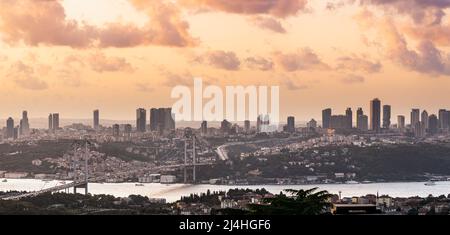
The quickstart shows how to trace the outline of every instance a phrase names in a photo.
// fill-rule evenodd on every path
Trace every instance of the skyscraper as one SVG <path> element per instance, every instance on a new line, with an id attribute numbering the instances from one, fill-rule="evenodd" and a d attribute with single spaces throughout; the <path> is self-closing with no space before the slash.
<path id="1" fill-rule="evenodd" d="M 347 124 L 346 127 L 347 129 L 351 129 L 353 126 L 353 115 L 352 110 L 351 108 L 347 108 L 346 111 Z"/>
<path id="2" fill-rule="evenodd" d="M 443 130 L 447 130 L 449 127 L 450 123 L 450 115 L 449 111 L 448 111 L 444 109 L 440 109 L 439 112 L 439 128 Z"/>
<path id="3" fill-rule="evenodd" d="M 58 130 L 60 127 L 60 122 L 59 113 L 54 113 L 53 116 L 53 126 L 54 130 Z"/>
<path id="4" fill-rule="evenodd" d="M 361 114 L 363 115 L 359 115 L 357 119 L 357 129 L 361 130 L 362 131 L 367 131 L 368 129 L 368 117 L 369 116 Z"/>
<path id="5" fill-rule="evenodd" d="M 23 136 L 29 135 L 30 131 L 30 129 L 28 117 L 27 111 L 23 111 L 22 114 L 22 120 L 21 118 L 20 123 L 19 134 L 21 135 L 25 135 Z"/>
<path id="6" fill-rule="evenodd" d="M 130 124 L 125 124 L 124 127 L 124 133 L 126 137 L 130 137 L 131 135 L 132 129 L 132 125 Z"/>
<path id="7" fill-rule="evenodd" d="M 14 120 L 10 117 L 9 117 L 6 122 L 6 138 L 14 138 Z"/>
<path id="8" fill-rule="evenodd" d="M 347 115 L 332 115 L 331 118 L 330 127 L 328 128 L 341 130 L 345 129 L 348 129 L 348 119 Z"/>
<path id="9" fill-rule="evenodd" d="M 113 128 L 113 136 L 115 137 L 119 137 L 120 135 L 120 125 L 118 124 L 114 124 L 112 130 Z"/>
<path id="10" fill-rule="evenodd" d="M 411 126 L 414 129 L 415 128 L 417 123 L 420 122 L 420 110 L 418 109 L 412 109 L 411 114 L 410 122 Z"/>
<path id="11" fill-rule="evenodd" d="M 152 108 L 150 111 L 150 127 L 151 131 L 157 131 L 161 132 L 175 130 L 175 118 L 171 108 Z"/>
<path id="12" fill-rule="evenodd" d="M 58 113 L 54 113 L 49 115 L 49 129 L 52 130 L 58 130 L 59 128 L 59 115 Z"/>
<path id="13" fill-rule="evenodd" d="M 136 128 L 137 132 L 145 132 L 146 130 L 146 110 L 142 108 L 140 108 L 136 110 Z"/>
<path id="14" fill-rule="evenodd" d="M 324 109 L 322 112 L 322 128 L 330 128 L 331 121 L 332 111 L 329 107 L 328 109 Z"/>
<path id="15" fill-rule="evenodd" d="M 287 119 L 287 131 L 291 133 L 295 132 L 295 117 L 291 116 L 290 115 Z"/>
<path id="16" fill-rule="evenodd" d="M 244 129 L 246 133 L 247 131 L 247 134 L 250 130 L 250 120 L 245 120 L 244 125 Z"/>
<path id="17" fill-rule="evenodd" d="M 380 131 L 381 123 L 380 121 L 381 117 L 381 101 L 377 98 L 376 98 L 370 102 L 370 129 L 373 131 L 378 132 Z"/>
<path id="18" fill-rule="evenodd" d="M 437 116 L 433 114 L 429 116 L 428 126 L 428 130 L 429 134 L 431 134 L 432 135 L 437 134 L 438 130 L 438 120 Z"/>
<path id="19" fill-rule="evenodd" d="M 401 115 L 400 114 L 397 118 L 397 128 L 401 130 L 404 130 L 405 128 L 405 116 Z"/>
<path id="20" fill-rule="evenodd" d="M 49 114 L 48 119 L 48 130 L 53 130 L 53 118 L 52 114 Z"/>
<path id="21" fill-rule="evenodd" d="M 383 105 L 383 128 L 388 129 L 390 128 L 391 122 L 391 106 L 389 105 Z"/>
<path id="22" fill-rule="evenodd" d="M 150 111 L 150 130 L 153 131 L 158 131 L 159 129 L 159 113 L 158 109 L 154 108 L 153 107 Z"/>
<path id="23" fill-rule="evenodd" d="M 425 109 L 421 114 L 421 123 L 422 121 L 425 127 L 425 129 L 426 131 L 429 127 L 429 116 L 427 111 Z"/>
<path id="24" fill-rule="evenodd" d="M 99 128 L 99 110 L 94 110 L 93 113 L 93 128 L 96 130 L 100 129 Z"/>
<path id="25" fill-rule="evenodd" d="M 361 128 L 360 124 L 362 123 L 360 119 L 362 115 L 364 115 L 363 109 L 361 107 L 357 109 L 356 118 L 357 129 L 361 130 Z"/>
<path id="26" fill-rule="evenodd" d="M 203 135 L 207 135 L 208 129 L 207 125 L 207 121 L 203 121 L 201 124 L 201 134 Z"/>

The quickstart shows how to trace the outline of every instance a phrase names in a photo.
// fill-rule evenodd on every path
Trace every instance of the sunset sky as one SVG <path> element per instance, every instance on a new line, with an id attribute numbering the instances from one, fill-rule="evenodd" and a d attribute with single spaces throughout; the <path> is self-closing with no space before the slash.
<path id="1" fill-rule="evenodd" d="M 59 112 L 62 118 L 89 118 L 93 109 L 100 109 L 102 118 L 115 119 L 134 119 L 136 108 L 170 106 L 176 101 L 170 98 L 170 91 L 176 85 L 191 85 L 193 77 L 201 77 L 212 85 L 280 85 L 281 117 L 293 115 L 299 120 L 320 119 L 321 109 L 329 107 L 336 113 L 344 113 L 346 107 L 363 107 L 367 114 L 370 99 L 377 97 L 385 104 L 392 104 L 393 116 L 404 114 L 409 119 L 410 108 L 426 109 L 430 113 L 436 113 L 439 108 L 450 108 L 450 0 L 329 0 L 94 0 L 0 0 L 0 77 L 1 83 L 0 118 L 18 117 L 22 110 L 28 110 L 30 117 L 45 117 L 51 112 Z"/>

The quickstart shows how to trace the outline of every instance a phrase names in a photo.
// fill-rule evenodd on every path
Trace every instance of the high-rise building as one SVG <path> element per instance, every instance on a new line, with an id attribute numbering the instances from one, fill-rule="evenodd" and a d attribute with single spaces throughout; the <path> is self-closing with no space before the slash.
<path id="1" fill-rule="evenodd" d="M 112 128 L 113 130 L 113 136 L 115 137 L 119 137 L 120 135 L 120 125 L 118 124 L 114 124 Z"/>
<path id="2" fill-rule="evenodd" d="M 442 130 L 448 130 L 450 126 L 450 111 L 444 109 L 440 109 L 439 112 L 439 128 Z"/>
<path id="3" fill-rule="evenodd" d="M 344 129 L 348 129 L 348 120 L 347 115 L 332 115 L 331 117 L 330 128 L 332 129 L 336 129 L 340 130 Z"/>
<path id="4" fill-rule="evenodd" d="M 232 125 L 232 124 L 225 119 L 225 121 L 224 119 L 221 123 L 221 129 L 222 133 L 230 133 Z"/>
<path id="5" fill-rule="evenodd" d="M 207 121 L 203 121 L 201 124 L 201 134 L 203 135 L 207 135 L 208 131 Z"/>
<path id="6" fill-rule="evenodd" d="M 381 123 L 380 121 L 381 117 L 381 102 L 377 97 L 370 102 L 370 129 L 373 131 L 378 132 L 380 131 Z"/>
<path id="7" fill-rule="evenodd" d="M 420 122 L 420 110 L 418 109 L 412 109 L 411 113 L 410 124 L 411 124 L 411 128 L 415 128 L 417 123 Z"/>
<path id="8" fill-rule="evenodd" d="M 158 109 L 154 108 L 153 107 L 150 111 L 150 130 L 153 131 L 158 131 L 159 129 L 159 113 Z"/>
<path id="9" fill-rule="evenodd" d="M 93 113 L 93 128 L 96 130 L 100 129 L 99 128 L 100 123 L 99 118 L 99 110 L 94 110 Z"/>
<path id="10" fill-rule="evenodd" d="M 290 115 L 287 119 L 287 131 L 291 133 L 295 132 L 295 117 L 291 116 Z"/>
<path id="11" fill-rule="evenodd" d="M 14 120 L 10 117 L 9 117 L 6 122 L 6 137 L 7 139 L 12 138 L 14 138 Z"/>
<path id="12" fill-rule="evenodd" d="M 353 126 L 353 113 L 351 108 L 347 108 L 346 111 L 347 123 L 346 127 L 347 129 L 351 129 Z"/>
<path id="13" fill-rule="evenodd" d="M 164 121 L 163 130 L 166 131 L 170 131 L 175 130 L 175 114 L 173 113 L 171 108 L 163 108 L 164 116 Z"/>
<path id="14" fill-rule="evenodd" d="M 244 128 L 245 132 L 248 132 L 246 133 L 250 132 L 250 126 L 251 128 L 250 121 L 251 120 L 245 120 L 244 123 Z"/>
<path id="15" fill-rule="evenodd" d="M 55 131 L 59 129 L 60 127 L 60 123 L 59 114 L 57 113 L 50 113 L 48 117 L 48 129 L 51 131 Z"/>
<path id="16" fill-rule="evenodd" d="M 307 128 L 313 129 L 317 128 L 317 121 L 315 119 L 311 119 L 307 124 Z"/>
<path id="17" fill-rule="evenodd" d="M 369 116 L 365 115 L 362 114 L 357 117 L 357 129 L 361 130 L 362 131 L 368 131 L 368 117 Z"/>
<path id="18" fill-rule="evenodd" d="M 146 110 L 142 108 L 140 108 L 136 110 L 136 128 L 137 132 L 145 132 L 146 130 Z"/>
<path id="19" fill-rule="evenodd" d="M 125 124 L 124 127 L 124 133 L 126 137 L 130 137 L 131 135 L 132 129 L 132 125 L 130 124 Z"/>
<path id="20" fill-rule="evenodd" d="M 52 126 L 53 130 L 58 130 L 60 127 L 60 123 L 59 114 L 57 113 L 53 113 L 52 116 Z"/>
<path id="21" fill-rule="evenodd" d="M 175 130 L 175 118 L 171 108 L 161 108 L 155 109 L 157 108 L 152 108 L 150 111 L 150 127 L 151 131 L 157 131 L 161 132 Z"/>
<path id="22" fill-rule="evenodd" d="M 330 128 L 331 121 L 332 111 L 329 107 L 328 109 L 324 109 L 322 112 L 322 128 Z"/>
<path id="23" fill-rule="evenodd" d="M 437 116 L 433 114 L 429 116 L 428 125 L 428 130 L 429 134 L 433 135 L 438 133 L 438 120 Z"/>
<path id="24" fill-rule="evenodd" d="M 405 116 L 401 115 L 400 114 L 397 118 L 397 128 L 401 130 L 404 130 L 405 128 Z"/>
<path id="25" fill-rule="evenodd" d="M 23 136 L 29 135 L 30 131 L 30 129 L 28 117 L 27 111 L 23 111 L 22 114 L 22 120 L 21 118 L 20 123 L 19 134 L 21 135 L 25 135 Z"/>
<path id="26" fill-rule="evenodd" d="M 425 109 L 421 114 L 421 123 L 422 121 L 425 127 L 425 130 L 428 130 L 429 126 L 429 116 L 427 111 Z"/>
<path id="27" fill-rule="evenodd" d="M 416 122 L 414 126 L 414 136 L 418 138 L 424 137 L 426 133 L 425 130 L 425 126 L 423 122 L 419 121 L 420 122 Z"/>
<path id="28" fill-rule="evenodd" d="M 51 114 L 49 114 L 48 119 L 48 130 L 53 130 L 53 115 Z"/>
<path id="29" fill-rule="evenodd" d="M 391 106 L 389 105 L 383 105 L 383 128 L 388 129 L 390 128 L 391 122 Z"/>
<path id="30" fill-rule="evenodd" d="M 364 115 L 363 109 L 360 107 L 357 109 L 357 114 L 356 112 L 357 116 L 361 115 Z"/>
<path id="31" fill-rule="evenodd" d="M 361 116 L 364 115 L 363 109 L 360 106 L 357 110 L 356 115 L 356 119 L 357 129 L 361 130 L 361 126 L 358 124 L 362 123 L 360 119 Z"/>

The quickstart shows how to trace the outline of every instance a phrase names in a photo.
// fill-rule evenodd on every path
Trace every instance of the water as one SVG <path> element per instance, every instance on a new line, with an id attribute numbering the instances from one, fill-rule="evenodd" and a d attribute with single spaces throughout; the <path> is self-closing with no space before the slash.
<path id="1" fill-rule="evenodd" d="M 209 189 L 211 192 L 236 188 L 248 188 L 253 189 L 264 188 L 272 193 L 278 193 L 284 189 L 308 189 L 313 187 L 317 187 L 321 190 L 326 190 L 334 194 L 338 194 L 340 190 L 342 197 L 361 196 L 371 194 L 388 195 L 394 197 L 409 197 L 413 196 L 426 197 L 430 194 L 438 196 L 443 194 L 447 196 L 450 192 L 450 181 L 442 181 L 433 186 L 427 186 L 423 184 L 426 182 L 405 182 L 383 183 L 357 184 L 329 184 L 307 185 L 253 185 L 249 186 L 245 185 L 202 185 L 172 184 L 166 185 L 162 184 L 150 183 L 143 186 L 135 186 L 135 183 L 89 183 L 89 192 L 93 194 L 109 194 L 118 197 L 125 197 L 132 194 L 147 196 L 151 198 L 164 198 L 169 202 L 173 202 L 180 199 L 183 196 L 187 196 L 193 193 L 201 193 L 205 192 Z M 39 190 L 61 184 L 60 181 L 45 181 L 33 179 L 8 179 L 8 182 L 0 182 L 0 191 L 7 191 L 11 190 L 24 191 L 32 191 Z M 84 192 L 84 189 L 78 189 L 78 192 Z"/>

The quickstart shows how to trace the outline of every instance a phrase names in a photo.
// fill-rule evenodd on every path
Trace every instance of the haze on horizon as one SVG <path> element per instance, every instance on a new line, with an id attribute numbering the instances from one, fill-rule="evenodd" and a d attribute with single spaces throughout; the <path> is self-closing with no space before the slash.
<path id="1" fill-rule="evenodd" d="M 53 0 L 45 1 L 23 0 L 1 0 L 0 7 L 0 92 L 4 95 L 0 102 L 0 119 L 20 116 L 22 110 L 27 110 L 30 117 L 45 117 L 50 113 L 59 112 L 62 118 L 91 118 L 93 109 L 100 109 L 102 119 L 134 120 L 136 108 L 167 107 L 173 104 L 169 91 L 176 85 L 190 85 L 195 77 L 201 77 L 211 85 L 280 85 L 281 118 L 292 115 L 298 120 L 320 119 L 322 109 L 329 107 L 336 113 L 344 113 L 346 107 L 362 107 L 369 114 L 369 101 L 375 97 L 392 106 L 392 117 L 402 114 L 408 117 L 411 108 L 425 109 L 430 113 L 436 113 L 439 108 L 449 108 L 450 78 L 450 1 L 434 0 L 425 1 L 415 0 L 339 0 L 329 1 L 309 0 L 233 1 L 211 0 L 95 0 Z"/>

